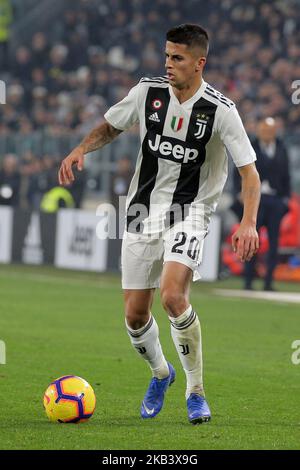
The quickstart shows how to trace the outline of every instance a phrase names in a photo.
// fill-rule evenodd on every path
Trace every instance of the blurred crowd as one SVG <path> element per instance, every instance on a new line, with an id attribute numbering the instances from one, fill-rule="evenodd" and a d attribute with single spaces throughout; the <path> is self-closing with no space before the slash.
<path id="1" fill-rule="evenodd" d="M 30 152 L 26 152 L 21 158 L 14 154 L 7 154 L 3 157 L 0 169 L 0 205 L 9 205 L 15 207 L 30 208 L 36 210 L 40 209 L 46 212 L 55 212 L 61 207 L 80 208 L 83 198 L 86 179 L 86 171 L 78 172 L 75 168 L 76 179 L 73 184 L 66 189 L 61 191 L 57 182 L 57 177 L 59 161 L 52 156 L 46 155 L 39 158 Z"/>
<path id="2" fill-rule="evenodd" d="M 210 36 L 210 51 L 204 79 L 235 101 L 250 135 L 255 133 L 255 126 L 259 117 L 272 116 L 276 118 L 282 133 L 297 133 L 300 129 L 300 106 L 292 105 L 292 82 L 300 78 L 300 9 L 298 0 L 277 1 L 247 0 L 209 0 L 155 0 L 151 2 L 143 2 L 139 0 L 73 0 L 65 11 L 47 31 L 34 32 L 28 43 L 19 46 L 4 67 L 0 62 L 1 74 L 7 85 L 7 104 L 0 107 L 0 140 L 18 132 L 22 142 L 27 138 L 36 139 L 46 134 L 56 140 L 61 136 L 75 136 L 79 139 L 101 120 L 104 113 L 109 106 L 124 97 L 128 90 L 143 76 L 155 76 L 164 74 L 164 55 L 165 33 L 171 26 L 185 22 L 199 23 L 207 29 Z M 19 154 L 14 147 L 15 139 L 11 144 L 11 151 Z M 56 152 L 50 149 L 48 153 L 51 157 Z M 26 168 L 26 156 L 20 155 L 23 159 Z"/>

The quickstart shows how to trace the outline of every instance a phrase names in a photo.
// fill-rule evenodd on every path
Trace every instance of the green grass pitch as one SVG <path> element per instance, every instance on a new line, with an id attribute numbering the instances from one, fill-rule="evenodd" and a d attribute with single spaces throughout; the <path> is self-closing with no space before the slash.
<path id="1" fill-rule="evenodd" d="M 300 365 L 293 365 L 291 361 L 293 340 L 300 339 L 300 305 L 265 301 L 218 297 L 214 292 L 215 287 L 237 287 L 241 281 L 226 281 L 213 284 L 199 283 L 192 288 L 192 303 L 201 320 L 203 340 L 205 389 L 213 417 L 211 423 L 198 426 L 188 424 L 184 396 L 185 378 L 170 336 L 170 327 L 157 295 L 153 311 L 160 327 L 161 340 L 166 356 L 174 365 L 177 371 L 177 380 L 168 392 L 163 410 L 155 419 L 143 421 L 139 416 L 140 403 L 150 378 L 150 371 L 131 346 L 124 327 L 122 296 L 119 276 L 77 273 L 49 268 L 18 267 L 1 265 L 0 270 L 0 339 L 5 341 L 7 350 L 7 365 L 0 365 L 0 449 L 143 449 L 147 450 L 228 449 L 300 449 Z M 83 377 L 91 383 L 97 395 L 97 407 L 94 415 L 88 423 L 65 425 L 48 422 L 42 406 L 43 393 L 52 380 L 64 374 L 75 374 Z"/>

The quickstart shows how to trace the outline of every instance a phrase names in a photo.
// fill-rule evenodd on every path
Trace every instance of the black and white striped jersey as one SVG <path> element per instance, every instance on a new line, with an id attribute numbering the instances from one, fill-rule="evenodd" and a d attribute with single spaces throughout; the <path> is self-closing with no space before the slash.
<path id="1" fill-rule="evenodd" d="M 166 77 L 142 78 L 123 100 L 110 108 L 104 116 L 109 123 L 119 130 L 126 130 L 139 121 L 141 145 L 138 155 L 135 172 L 127 195 L 127 230 L 153 233 L 161 231 L 164 226 L 174 223 L 178 217 L 187 217 L 197 220 L 203 229 L 207 226 L 211 214 L 215 210 L 227 177 L 227 150 L 238 168 L 255 161 L 256 157 L 234 103 L 204 81 L 196 93 L 187 101 L 180 103 L 176 97 Z"/>

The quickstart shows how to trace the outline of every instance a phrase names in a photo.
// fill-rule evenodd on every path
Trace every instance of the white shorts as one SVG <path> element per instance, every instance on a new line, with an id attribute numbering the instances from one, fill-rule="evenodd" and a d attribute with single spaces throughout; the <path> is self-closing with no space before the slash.
<path id="1" fill-rule="evenodd" d="M 122 272 L 122 289 L 147 289 L 159 287 L 161 274 L 164 263 L 168 261 L 175 261 L 183 264 L 189 267 L 193 272 L 193 281 L 200 280 L 199 267 L 202 260 L 204 239 L 208 232 L 207 230 L 192 231 L 190 221 L 184 221 L 176 224 L 172 227 L 159 234 L 151 234 L 153 235 L 129 233 L 125 231 L 122 244 L 121 264 Z"/>

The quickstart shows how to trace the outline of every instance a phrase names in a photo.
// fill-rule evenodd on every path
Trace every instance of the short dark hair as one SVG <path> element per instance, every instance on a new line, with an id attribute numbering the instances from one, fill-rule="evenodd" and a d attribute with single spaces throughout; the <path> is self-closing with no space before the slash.
<path id="1" fill-rule="evenodd" d="M 167 41 L 168 41 L 180 44 L 185 44 L 189 47 L 193 47 L 197 46 L 201 48 L 206 57 L 208 53 L 209 45 L 209 39 L 208 34 L 206 30 L 200 26 L 196 24 L 181 24 L 181 25 L 174 27 L 167 32 L 166 37 Z"/>

